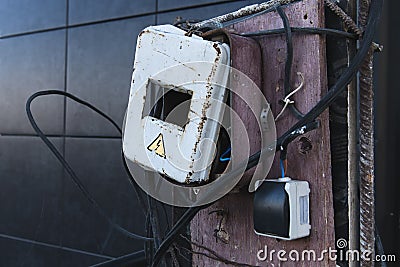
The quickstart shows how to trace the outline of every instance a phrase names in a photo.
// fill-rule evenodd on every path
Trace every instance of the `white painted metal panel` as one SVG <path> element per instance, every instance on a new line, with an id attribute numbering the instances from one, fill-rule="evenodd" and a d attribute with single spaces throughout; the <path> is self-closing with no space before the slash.
<path id="1" fill-rule="evenodd" d="M 223 114 L 223 105 L 226 95 L 225 87 L 228 79 L 229 47 L 225 44 L 205 40 L 197 36 L 185 36 L 185 32 L 171 25 L 150 26 L 142 31 L 138 37 L 130 95 L 125 123 L 123 143 L 124 153 L 127 159 L 136 163 L 147 169 L 156 171 L 180 183 L 187 183 L 207 180 L 215 153 L 215 145 L 219 132 L 219 120 Z M 145 114 L 146 101 L 161 96 L 163 91 L 172 90 L 191 94 L 190 107 L 188 111 L 188 122 L 183 126 L 168 122 L 150 114 Z"/>

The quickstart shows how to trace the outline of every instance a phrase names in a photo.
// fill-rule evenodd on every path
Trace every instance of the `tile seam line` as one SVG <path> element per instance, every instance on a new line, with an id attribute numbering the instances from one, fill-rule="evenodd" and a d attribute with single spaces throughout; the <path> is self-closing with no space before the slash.
<path id="1" fill-rule="evenodd" d="M 58 199 L 58 205 L 60 212 L 60 216 L 58 228 L 59 228 L 61 233 L 59 241 L 60 245 L 62 245 L 64 238 L 65 220 L 64 216 L 65 216 L 65 185 L 66 175 L 64 167 L 62 170 L 61 177 L 60 193 L 61 195 L 60 199 Z M 66 2 L 66 8 L 65 15 L 66 13 L 65 23 L 66 27 L 65 31 L 64 60 L 64 92 L 67 92 L 67 88 L 68 76 L 67 77 L 68 69 L 68 57 L 69 27 L 68 29 L 69 23 L 69 0 L 65 0 Z M 63 96 L 63 127 L 62 148 L 62 156 L 66 159 L 66 140 L 65 136 L 67 131 L 66 127 L 67 127 L 66 121 L 67 113 L 67 98 Z"/>
<path id="2" fill-rule="evenodd" d="M 94 25 L 105 23 L 125 20 L 134 18 L 138 18 L 153 15 L 157 16 L 158 14 L 162 14 L 171 12 L 188 10 L 196 8 L 207 7 L 226 4 L 231 3 L 244 2 L 244 0 L 238 0 L 234 1 L 225 1 L 212 3 L 204 5 L 194 5 L 194 6 L 163 10 L 155 12 L 151 12 L 134 15 L 125 16 L 107 19 L 95 21 L 81 23 L 73 24 L 66 26 L 61 26 L 24 32 L 19 33 L 7 34 L 0 37 L 2 40 L 9 39 L 23 36 L 36 34 L 56 31 L 65 29 L 69 28 L 70 29 Z"/>
<path id="3" fill-rule="evenodd" d="M 114 140 L 117 139 L 121 139 L 121 137 L 119 136 L 111 136 L 91 135 L 74 135 L 50 134 L 46 134 L 47 137 L 52 138 L 64 138 L 62 137 L 69 138 L 75 138 L 80 139 L 78 138 L 87 139 L 110 139 Z M 0 137 L 39 137 L 38 135 L 34 134 L 27 134 L 9 133 L 0 133 Z"/>
<path id="4" fill-rule="evenodd" d="M 56 249 L 64 250 L 69 252 L 73 252 L 87 255 L 111 260 L 116 258 L 110 256 L 96 253 L 82 250 L 63 246 L 48 243 L 39 241 L 31 240 L 32 239 L 23 238 L 5 234 L 0 233 L 0 237 L 5 239 L 9 239 L 22 242 L 43 246 Z"/>

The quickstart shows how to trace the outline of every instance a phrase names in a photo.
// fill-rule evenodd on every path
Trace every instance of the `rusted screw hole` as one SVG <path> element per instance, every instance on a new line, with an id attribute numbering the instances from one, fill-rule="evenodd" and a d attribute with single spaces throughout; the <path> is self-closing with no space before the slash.
<path id="1" fill-rule="evenodd" d="M 306 137 L 301 137 L 298 142 L 298 151 L 302 154 L 307 154 L 312 148 L 312 142 Z"/>
<path id="2" fill-rule="evenodd" d="M 305 19 L 303 20 L 307 20 L 308 16 L 308 14 L 306 13 L 303 18 Z"/>

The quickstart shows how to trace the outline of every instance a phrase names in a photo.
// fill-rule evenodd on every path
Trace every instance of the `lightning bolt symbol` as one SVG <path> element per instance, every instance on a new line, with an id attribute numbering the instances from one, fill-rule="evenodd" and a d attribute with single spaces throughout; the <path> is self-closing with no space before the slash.
<path id="1" fill-rule="evenodd" d="M 165 152 L 163 139 L 163 135 L 160 133 L 157 137 L 147 148 L 148 150 L 152 152 L 154 151 L 156 154 L 157 155 L 161 157 L 166 158 Z"/>

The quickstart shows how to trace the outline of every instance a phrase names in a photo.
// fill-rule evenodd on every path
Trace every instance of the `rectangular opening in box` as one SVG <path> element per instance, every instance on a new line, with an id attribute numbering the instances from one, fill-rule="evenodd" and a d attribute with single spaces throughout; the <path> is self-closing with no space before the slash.
<path id="1" fill-rule="evenodd" d="M 151 79 L 149 79 L 146 90 L 146 95 L 145 104 L 143 112 L 142 117 L 149 116 L 153 117 L 158 119 L 184 128 L 188 121 L 188 117 L 190 108 L 190 104 L 192 97 L 193 92 L 191 90 L 187 90 L 181 87 L 175 87 L 170 85 L 166 86 L 163 86 L 162 83 L 158 83 Z"/>

